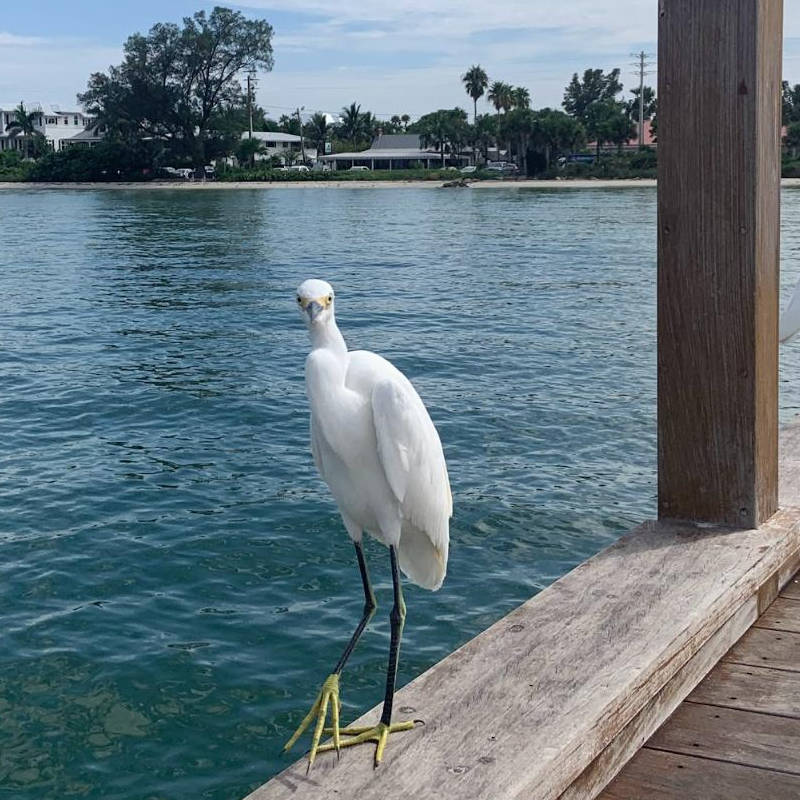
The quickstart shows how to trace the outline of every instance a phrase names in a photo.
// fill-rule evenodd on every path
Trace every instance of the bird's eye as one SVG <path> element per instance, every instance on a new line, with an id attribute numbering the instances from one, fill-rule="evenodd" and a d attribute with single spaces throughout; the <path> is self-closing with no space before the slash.
<path id="1" fill-rule="evenodd" d="M 333 295 L 329 295 L 327 299 L 329 304 L 330 303 L 333 301 Z"/>
<path id="2" fill-rule="evenodd" d="M 301 303 L 301 298 L 299 295 L 297 298 L 297 302 L 300 303 Z"/>

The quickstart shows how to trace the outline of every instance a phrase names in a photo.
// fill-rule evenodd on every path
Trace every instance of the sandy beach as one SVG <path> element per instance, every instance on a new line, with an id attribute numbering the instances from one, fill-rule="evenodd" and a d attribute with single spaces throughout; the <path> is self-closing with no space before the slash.
<path id="1" fill-rule="evenodd" d="M 407 189 L 411 188 L 438 189 L 443 187 L 443 181 L 336 181 L 323 181 L 249 182 L 179 182 L 163 181 L 139 182 L 75 182 L 67 183 L 45 182 L 0 182 L 0 189 L 28 189 L 33 190 L 50 189 L 79 190 L 83 189 L 134 190 L 154 190 L 163 189 L 184 191 L 249 189 L 254 190 L 291 190 L 309 188 L 338 189 Z M 466 188 L 481 190 L 504 189 L 539 189 L 546 190 L 652 188 L 656 186 L 656 179 L 630 179 L 602 180 L 598 179 L 546 180 L 523 179 L 519 180 L 490 180 L 470 182 Z M 800 187 L 800 178 L 785 178 L 781 180 L 782 187 Z"/>

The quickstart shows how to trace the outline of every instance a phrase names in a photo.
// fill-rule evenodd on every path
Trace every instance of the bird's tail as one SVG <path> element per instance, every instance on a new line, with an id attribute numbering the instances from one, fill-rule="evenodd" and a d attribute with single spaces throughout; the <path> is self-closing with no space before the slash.
<path id="1" fill-rule="evenodd" d="M 443 550 L 434 546 L 427 534 L 406 521 L 403 526 L 398 551 L 400 568 L 410 580 L 424 588 L 435 591 L 441 587 L 446 573 L 448 554 L 446 542 Z"/>

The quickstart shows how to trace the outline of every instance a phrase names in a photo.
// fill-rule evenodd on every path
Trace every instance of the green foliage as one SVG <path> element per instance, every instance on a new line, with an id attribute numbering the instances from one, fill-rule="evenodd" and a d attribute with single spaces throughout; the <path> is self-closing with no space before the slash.
<path id="1" fill-rule="evenodd" d="M 467 120 L 467 114 L 461 107 L 452 109 L 441 109 L 422 116 L 418 121 L 409 127 L 409 132 L 418 133 L 424 147 L 433 147 L 439 151 L 443 166 L 445 159 L 445 153 L 449 145 L 450 152 L 457 152 L 470 138 L 470 130 Z"/>
<path id="2" fill-rule="evenodd" d="M 494 106 L 498 114 L 501 110 L 508 111 L 514 106 L 513 95 L 514 88 L 509 84 L 501 81 L 494 81 L 489 88 L 487 98 Z"/>
<path id="3" fill-rule="evenodd" d="M 7 150 L 5 151 L 0 151 L 0 181 L 23 181 L 28 179 L 28 175 L 31 168 L 31 163 L 23 160 L 21 153 L 17 150 Z"/>
<path id="4" fill-rule="evenodd" d="M 474 110 L 473 123 L 477 118 L 477 100 L 482 97 L 486 90 L 489 82 L 487 73 L 478 65 L 474 65 L 461 77 L 467 93 L 474 103 Z"/>
<path id="5" fill-rule="evenodd" d="M 238 143 L 236 147 L 235 154 L 237 159 L 240 164 L 248 164 L 252 167 L 255 162 L 255 156 L 264 152 L 264 148 L 262 142 L 256 138 L 243 138 Z"/>
<path id="6" fill-rule="evenodd" d="M 120 65 L 110 67 L 108 73 L 94 73 L 89 79 L 87 91 L 79 96 L 79 100 L 114 134 L 125 139 L 152 137 L 172 142 L 176 152 L 181 149 L 199 166 L 207 162 L 207 142 L 212 136 L 211 122 L 226 106 L 241 105 L 242 90 L 236 78 L 241 71 L 258 68 L 272 69 L 271 25 L 262 20 L 249 20 L 242 13 L 216 6 L 208 16 L 202 10 L 184 19 L 182 28 L 170 23 L 153 25 L 147 36 L 138 33 L 128 38 L 124 46 L 124 60 Z"/>
<path id="7" fill-rule="evenodd" d="M 6 132 L 13 136 L 21 136 L 23 140 L 25 157 L 38 157 L 48 151 L 48 146 L 42 133 L 36 127 L 37 123 L 41 123 L 42 112 L 38 111 L 27 112 L 21 101 L 14 111 L 14 117 L 6 126 Z"/>
<path id="8" fill-rule="evenodd" d="M 791 122 L 787 125 L 786 132 L 784 139 L 784 143 L 795 157 L 800 149 L 800 121 L 796 122 Z"/>
<path id="9" fill-rule="evenodd" d="M 782 125 L 788 125 L 793 122 L 800 122 L 800 84 L 790 85 L 789 82 L 784 80 L 781 88 L 782 110 Z"/>
<path id="10" fill-rule="evenodd" d="M 282 171 L 257 163 L 254 169 L 234 168 L 227 169 L 218 176 L 219 180 L 226 182 L 237 181 L 276 182 L 305 182 L 328 181 L 342 182 L 361 181 L 394 181 L 425 180 L 436 181 L 453 180 L 461 175 L 455 170 L 418 169 L 359 171 L 351 172 L 347 170 L 325 172 L 317 171 L 302 172 Z M 472 174 L 469 179 L 476 178 Z"/>
<path id="11" fill-rule="evenodd" d="M 643 119 L 648 120 L 652 119 L 656 113 L 657 107 L 657 102 L 654 89 L 652 87 L 645 85 L 642 92 L 643 98 Z M 639 117 L 639 88 L 635 87 L 631 92 L 632 98 L 625 102 L 625 109 L 628 114 L 634 121 L 638 121 Z"/>
<path id="12" fill-rule="evenodd" d="M 616 68 L 605 74 L 601 69 L 586 69 L 581 80 L 575 72 L 565 91 L 562 105 L 567 113 L 579 119 L 586 124 L 588 110 L 593 104 L 613 99 L 622 91 L 623 87 L 619 80 L 620 70 Z"/>
<path id="13" fill-rule="evenodd" d="M 598 155 L 603 144 L 612 143 L 620 146 L 634 136 L 635 128 L 631 119 L 627 114 L 624 104 L 611 99 L 607 99 L 590 104 L 586 110 L 583 121 L 589 138 L 595 141 Z"/>
<path id="14" fill-rule="evenodd" d="M 637 152 L 617 154 L 606 156 L 590 164 L 577 162 L 569 163 L 564 167 L 552 167 L 540 177 L 546 178 L 621 179 L 655 178 L 657 171 L 657 158 L 656 151 L 651 148 L 641 148 Z"/>
<path id="15" fill-rule="evenodd" d="M 152 178 L 164 152 L 163 145 L 156 141 L 143 141 L 132 143 L 115 140 L 106 140 L 92 147 L 73 146 L 46 155 L 30 167 L 27 180 L 36 181 L 53 181 L 58 182 L 91 181 L 144 180 Z"/>

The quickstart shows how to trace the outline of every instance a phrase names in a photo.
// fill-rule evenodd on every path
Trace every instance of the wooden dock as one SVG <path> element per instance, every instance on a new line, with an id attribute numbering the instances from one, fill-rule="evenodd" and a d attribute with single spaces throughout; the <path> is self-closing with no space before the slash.
<path id="1" fill-rule="evenodd" d="M 800 576 L 799 572 L 757 621 L 643 747 L 602 794 L 599 800 L 754 800 L 759 797 L 774 800 L 795 800 L 800 797 Z"/>

